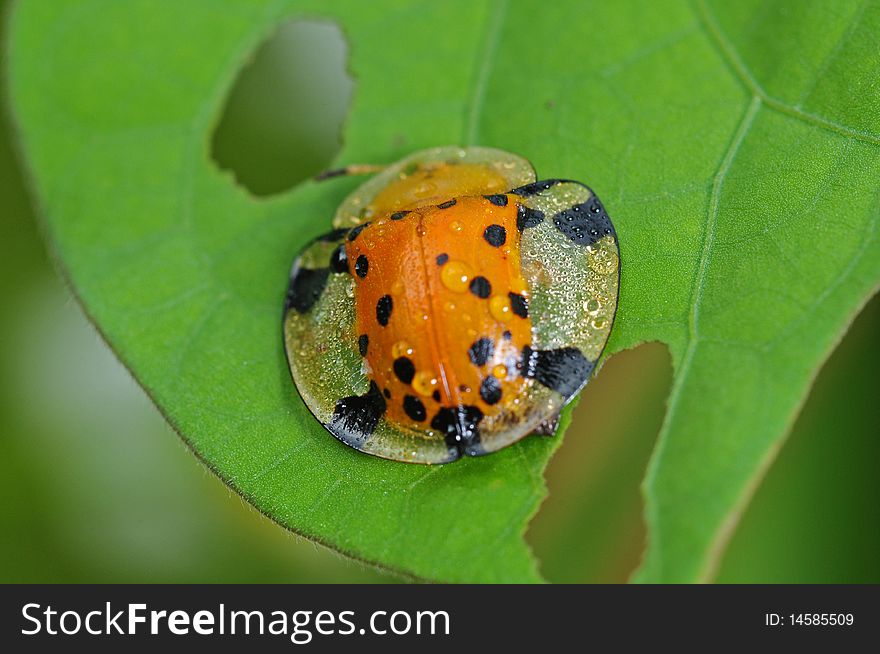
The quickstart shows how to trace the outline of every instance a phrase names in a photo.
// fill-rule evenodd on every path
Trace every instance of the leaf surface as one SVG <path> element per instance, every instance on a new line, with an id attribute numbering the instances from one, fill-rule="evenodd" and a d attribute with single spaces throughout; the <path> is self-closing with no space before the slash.
<path id="1" fill-rule="evenodd" d="M 280 314 L 290 260 L 304 242 L 327 229 L 334 209 L 355 182 L 305 183 L 282 195 L 256 201 L 209 160 L 209 141 L 236 73 L 251 52 L 284 20 L 309 16 L 338 21 L 350 43 L 355 95 L 339 162 L 391 162 L 419 148 L 456 143 L 497 146 L 530 158 L 541 176 L 583 179 L 602 197 L 619 231 L 622 259 L 621 304 L 609 349 L 612 353 L 649 340 L 668 343 L 676 370 L 668 412 L 644 485 L 649 541 L 639 581 L 693 581 L 708 578 L 729 530 L 788 429 L 819 367 L 880 278 L 877 226 L 880 170 L 879 2 L 715 3 L 592 2 L 275 2 L 193 0 L 182 7 L 172 3 L 88 1 L 73 3 L 21 2 L 10 34 L 9 85 L 22 141 L 53 247 L 81 302 L 104 336 L 198 456 L 247 500 L 280 524 L 350 555 L 418 578 L 452 581 L 539 581 L 523 532 L 545 493 L 542 470 L 560 439 L 530 438 L 496 455 L 431 469 L 365 457 L 330 438 L 304 407 L 291 385 L 280 338 Z"/>

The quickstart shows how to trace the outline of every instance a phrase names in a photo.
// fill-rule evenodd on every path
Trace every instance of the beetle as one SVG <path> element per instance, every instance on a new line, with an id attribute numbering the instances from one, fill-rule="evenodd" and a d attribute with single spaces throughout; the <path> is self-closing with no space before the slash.
<path id="1" fill-rule="evenodd" d="M 531 164 L 522 157 L 493 148 L 451 146 L 419 151 L 385 169 L 354 191 L 338 208 L 331 231 L 311 241 L 293 262 L 283 313 L 283 338 L 292 378 L 305 404 L 334 437 L 360 451 L 398 461 L 437 464 L 494 452 L 532 433 L 553 434 L 560 410 L 587 384 L 611 331 L 618 300 L 620 265 L 617 234 L 601 201 L 584 183 L 563 179 L 538 180 Z M 356 166 L 346 172 L 364 172 Z"/>

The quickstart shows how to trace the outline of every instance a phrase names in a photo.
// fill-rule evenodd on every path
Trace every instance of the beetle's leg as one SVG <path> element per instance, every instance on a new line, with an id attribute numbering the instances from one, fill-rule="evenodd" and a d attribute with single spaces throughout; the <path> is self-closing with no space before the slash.
<path id="1" fill-rule="evenodd" d="M 328 170 L 318 174 L 314 177 L 315 181 L 323 181 L 332 178 L 343 176 L 356 176 L 379 173 L 387 167 L 383 165 L 365 164 L 353 164 L 342 168 Z"/>
<path id="2" fill-rule="evenodd" d="M 538 425 L 533 432 L 535 435 L 548 436 L 554 436 L 558 428 L 560 418 L 560 414 L 558 412 L 556 415 Z"/>

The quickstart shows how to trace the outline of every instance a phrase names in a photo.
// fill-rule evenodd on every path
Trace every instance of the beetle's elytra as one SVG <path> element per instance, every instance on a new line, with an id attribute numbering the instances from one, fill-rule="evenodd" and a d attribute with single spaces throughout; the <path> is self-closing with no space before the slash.
<path id="1" fill-rule="evenodd" d="M 316 418 L 339 440 L 363 452 L 406 462 L 437 463 L 491 453 L 554 423 L 562 407 L 586 384 L 608 338 L 616 311 L 619 280 L 619 253 L 616 233 L 602 203 L 588 187 L 576 181 L 553 179 L 537 181 L 532 165 L 518 156 L 495 149 L 445 147 L 418 152 L 388 168 L 357 189 L 340 205 L 331 231 L 309 243 L 294 261 L 284 310 L 283 333 L 290 369 L 299 393 Z"/>

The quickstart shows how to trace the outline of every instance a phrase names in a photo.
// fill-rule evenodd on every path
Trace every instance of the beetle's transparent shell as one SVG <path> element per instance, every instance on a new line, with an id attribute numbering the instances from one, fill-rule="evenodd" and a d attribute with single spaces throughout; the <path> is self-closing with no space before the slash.
<path id="1" fill-rule="evenodd" d="M 553 418 L 586 383 L 608 339 L 618 302 L 619 254 L 616 234 L 603 206 L 589 188 L 577 182 L 556 179 L 537 182 L 530 164 L 520 157 L 494 149 L 448 147 L 417 152 L 368 181 L 345 200 L 334 218 L 335 230 L 309 244 L 294 261 L 284 315 L 284 339 L 292 376 L 305 403 L 334 436 L 352 447 L 384 458 L 423 463 L 445 463 L 466 455 L 488 454 L 519 440 Z"/>

